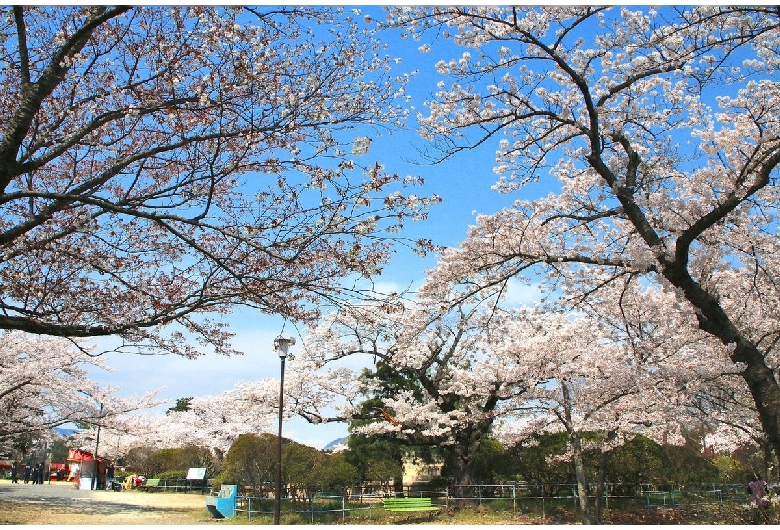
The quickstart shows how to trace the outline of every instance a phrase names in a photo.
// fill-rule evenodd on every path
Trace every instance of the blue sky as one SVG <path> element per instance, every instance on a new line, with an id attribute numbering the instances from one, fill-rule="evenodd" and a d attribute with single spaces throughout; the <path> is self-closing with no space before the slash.
<path id="1" fill-rule="evenodd" d="M 164 387 L 159 396 L 170 401 L 162 410 L 174 404 L 177 398 L 191 396 L 211 396 L 233 388 L 238 381 L 249 381 L 279 377 L 279 361 L 273 349 L 273 340 L 284 329 L 284 336 L 297 334 L 293 326 L 278 317 L 264 315 L 254 310 L 240 309 L 228 318 L 235 335 L 234 346 L 245 355 L 231 358 L 208 356 L 193 360 L 170 356 L 108 355 L 108 363 L 115 371 L 111 373 L 93 371 L 92 376 L 101 383 L 120 387 L 119 395 L 129 395 Z M 454 246 L 464 239 L 469 226 L 475 222 L 475 213 L 492 213 L 510 204 L 518 196 L 501 196 L 490 189 L 497 179 L 493 171 L 496 143 L 490 142 L 476 150 L 460 153 L 452 159 L 437 165 L 425 164 L 415 149 L 424 145 L 414 128 L 413 118 L 409 130 L 393 132 L 374 139 L 371 150 L 363 161 L 376 159 L 391 173 L 420 175 L 426 179 L 426 188 L 413 191 L 420 195 L 436 192 L 444 201 L 432 209 L 427 220 L 413 223 L 404 234 L 414 238 L 426 237 L 441 245 Z M 394 38 L 388 41 L 390 56 L 403 59 L 396 67 L 398 72 L 419 70 L 409 88 L 413 107 L 421 110 L 440 79 L 433 66 L 439 59 L 457 57 L 462 51 L 439 41 L 431 54 L 421 54 L 417 50 L 421 43 Z M 376 282 L 399 289 L 409 285 L 420 286 L 425 276 L 425 270 L 435 265 L 435 255 L 424 259 L 405 249 L 401 247 Z M 284 423 L 284 435 L 320 448 L 335 438 L 347 436 L 347 424 L 310 425 L 301 418 Z M 373 6 L 367 9 L 377 12 L 380 8 Z"/>

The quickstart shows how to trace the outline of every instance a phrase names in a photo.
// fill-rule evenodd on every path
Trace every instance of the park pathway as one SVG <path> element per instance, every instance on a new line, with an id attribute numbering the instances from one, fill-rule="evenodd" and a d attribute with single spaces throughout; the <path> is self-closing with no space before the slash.
<path id="1" fill-rule="evenodd" d="M 134 491 L 100 491 L 78 490 L 71 484 L 46 483 L 41 485 L 20 483 L 15 485 L 4 479 L 0 484 L 0 501 L 11 503 L 27 515 L 26 522 L 30 524 L 71 524 L 75 522 L 93 524 L 208 524 L 212 522 L 205 506 L 205 496 L 198 493 L 150 493 Z M 193 510 L 202 510 L 201 515 L 193 514 Z"/>

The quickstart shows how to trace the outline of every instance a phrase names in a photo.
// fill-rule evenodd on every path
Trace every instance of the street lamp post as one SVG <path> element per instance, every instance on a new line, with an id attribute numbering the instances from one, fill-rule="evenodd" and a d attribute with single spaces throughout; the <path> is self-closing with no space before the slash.
<path id="1" fill-rule="evenodd" d="M 289 351 L 289 346 L 296 344 L 294 338 L 284 338 L 280 336 L 274 340 L 274 348 L 278 353 L 281 363 L 281 371 L 279 397 L 278 429 L 277 450 L 276 485 L 274 504 L 274 525 L 280 525 L 281 498 L 282 488 L 281 489 L 282 467 L 282 433 L 283 411 L 283 395 L 284 381 L 285 361 Z"/>
<path id="2" fill-rule="evenodd" d="M 91 483 L 91 490 L 95 490 L 98 489 L 99 485 L 98 473 L 99 471 L 98 450 L 99 446 L 100 434 L 101 425 L 98 422 L 97 428 L 95 444 L 94 459 L 94 469 L 92 478 Z M 100 418 L 102 423 L 103 406 L 100 402 Z"/>

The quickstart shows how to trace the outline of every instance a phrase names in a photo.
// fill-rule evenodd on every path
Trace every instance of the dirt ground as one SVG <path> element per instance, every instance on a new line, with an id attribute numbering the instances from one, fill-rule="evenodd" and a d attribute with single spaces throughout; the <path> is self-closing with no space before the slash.
<path id="1" fill-rule="evenodd" d="M 7 525 L 200 525 L 213 524 L 217 522 L 204 510 L 200 513 L 189 510 L 171 509 L 155 509 L 142 512 L 135 512 L 131 510 L 119 511 L 108 511 L 100 510 L 90 511 L 62 509 L 54 506 L 21 504 L 8 502 L 0 500 L 0 524 Z"/>
<path id="2" fill-rule="evenodd" d="M 70 484 L 13 484 L 5 480 L 0 482 L 0 524 L 24 525 L 196 525 L 219 524 L 219 520 L 213 519 L 205 506 L 205 496 L 198 493 L 149 493 L 133 491 L 80 491 Z"/>

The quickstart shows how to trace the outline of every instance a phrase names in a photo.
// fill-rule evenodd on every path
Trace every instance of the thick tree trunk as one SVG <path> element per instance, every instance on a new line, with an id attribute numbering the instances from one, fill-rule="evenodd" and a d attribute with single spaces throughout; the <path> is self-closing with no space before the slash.
<path id="1" fill-rule="evenodd" d="M 776 452 L 769 443 L 763 445 L 765 467 L 765 471 L 764 475 L 768 483 L 777 483 L 780 479 L 780 463 Z"/>
<path id="2" fill-rule="evenodd" d="M 604 442 L 601 447 L 601 451 L 599 460 L 597 476 L 596 493 L 593 520 L 594 524 L 600 524 L 604 509 L 605 495 L 605 491 L 606 469 L 609 452 L 610 443 L 614 441 L 618 434 L 618 430 L 613 430 L 606 433 Z"/>
<path id="3" fill-rule="evenodd" d="M 474 484 L 474 470 L 476 459 L 484 434 L 488 432 L 493 421 L 487 421 L 474 424 L 470 428 L 463 431 L 456 437 L 457 442 L 452 447 L 453 462 L 452 463 L 455 483 L 459 485 L 470 485 Z"/>
<path id="4" fill-rule="evenodd" d="M 764 432 L 775 454 L 780 454 L 780 387 L 773 371 L 766 363 L 765 359 L 757 347 L 745 341 L 739 343 L 731 356 L 732 360 L 747 364 L 746 368 L 741 374 L 749 388 L 754 400 Z"/>
<path id="5" fill-rule="evenodd" d="M 606 447 L 602 446 L 599 461 L 595 496 L 593 520 L 593 524 L 600 524 L 604 505 L 605 482 L 607 455 Z"/>
<path id="6" fill-rule="evenodd" d="M 452 464 L 455 486 L 455 494 L 460 497 L 466 497 L 470 496 L 470 487 L 475 483 L 474 470 L 477 452 L 481 444 L 482 432 L 478 427 L 462 435 L 453 447 L 452 454 Z"/>
<path id="7" fill-rule="evenodd" d="M 721 340 L 725 345 L 734 347 L 730 357 L 735 363 L 744 363 L 746 367 L 741 373 L 751 393 L 765 434 L 769 443 L 776 454 L 780 454 L 780 387 L 773 371 L 767 364 L 765 357 L 756 345 L 744 338 L 743 334 L 739 331 L 719 305 L 713 312 L 712 307 L 704 306 L 711 310 L 698 315 L 700 328 Z"/>
<path id="8" fill-rule="evenodd" d="M 475 453 L 470 451 L 471 445 L 469 443 L 466 447 L 460 446 L 455 447 L 452 454 L 453 458 L 452 464 L 455 484 L 458 488 L 458 494 L 465 494 L 470 486 L 475 483 L 474 476 Z M 479 444 L 475 445 L 478 449 Z"/>
<path id="9" fill-rule="evenodd" d="M 573 460 L 577 485 L 577 490 L 580 512 L 582 523 L 586 525 L 591 524 L 590 509 L 588 497 L 588 485 L 585 477 L 584 462 L 582 452 L 582 446 L 581 439 L 577 434 L 572 438 L 573 444 Z"/>

